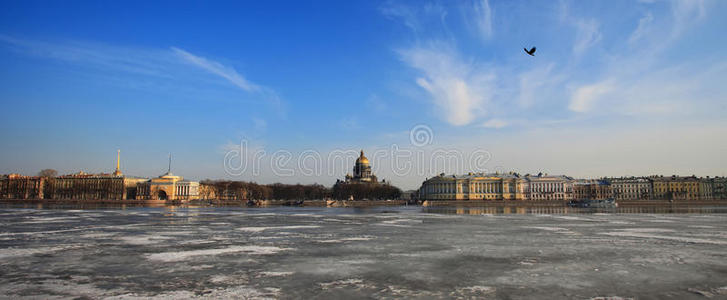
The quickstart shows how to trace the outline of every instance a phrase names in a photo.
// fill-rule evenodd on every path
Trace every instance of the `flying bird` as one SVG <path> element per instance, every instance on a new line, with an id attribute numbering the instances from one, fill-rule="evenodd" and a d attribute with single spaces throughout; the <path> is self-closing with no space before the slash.
<path id="1" fill-rule="evenodd" d="M 527 48 L 524 48 L 524 51 L 528 54 L 532 56 L 534 56 L 535 50 L 536 52 L 536 47 L 532 47 L 529 51 Z"/>

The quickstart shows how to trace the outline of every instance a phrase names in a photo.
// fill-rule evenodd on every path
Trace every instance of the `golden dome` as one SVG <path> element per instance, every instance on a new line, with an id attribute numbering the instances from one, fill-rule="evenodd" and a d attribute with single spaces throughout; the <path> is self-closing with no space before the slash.
<path id="1" fill-rule="evenodd" d="M 364 156 L 363 150 L 361 150 L 360 155 L 360 156 L 356 161 L 357 164 L 369 164 L 369 160 Z"/>

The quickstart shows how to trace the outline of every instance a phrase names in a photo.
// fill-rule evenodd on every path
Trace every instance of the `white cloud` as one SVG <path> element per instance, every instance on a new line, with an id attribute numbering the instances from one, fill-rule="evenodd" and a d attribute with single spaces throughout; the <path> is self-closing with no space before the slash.
<path id="1" fill-rule="evenodd" d="M 442 110 L 441 114 L 448 123 L 458 126 L 469 124 L 476 118 L 485 113 L 485 106 L 492 97 L 494 76 L 492 73 L 481 71 L 485 68 L 478 67 L 473 63 L 465 63 L 455 54 L 451 47 L 440 46 L 425 48 L 416 48 L 400 52 L 402 59 L 411 67 L 420 71 L 424 77 L 416 78 L 416 83 L 430 94 L 435 105 Z"/>
<path id="2" fill-rule="evenodd" d="M 614 87 L 612 83 L 608 81 L 605 81 L 594 84 L 582 86 L 576 89 L 571 98 L 568 108 L 573 111 L 580 112 L 586 112 L 590 111 L 601 97 L 614 90 Z"/>

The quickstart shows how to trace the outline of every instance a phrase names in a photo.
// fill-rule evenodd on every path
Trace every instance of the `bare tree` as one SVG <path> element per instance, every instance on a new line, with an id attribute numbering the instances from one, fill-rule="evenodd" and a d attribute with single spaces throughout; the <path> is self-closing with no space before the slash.
<path id="1" fill-rule="evenodd" d="M 46 177 L 51 178 L 56 177 L 58 173 L 56 170 L 52 169 L 42 169 L 38 174 L 38 176 L 42 177 Z"/>

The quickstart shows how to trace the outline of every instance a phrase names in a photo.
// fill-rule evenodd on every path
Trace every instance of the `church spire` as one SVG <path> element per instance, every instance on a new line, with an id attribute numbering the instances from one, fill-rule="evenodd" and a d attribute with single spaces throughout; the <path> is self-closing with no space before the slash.
<path id="1" fill-rule="evenodd" d="M 172 156 L 170 152 L 169 154 L 169 159 L 168 170 L 167 174 L 171 174 L 171 164 Z"/>
<path id="2" fill-rule="evenodd" d="M 121 176 L 123 175 L 121 171 L 120 170 L 120 149 L 117 149 L 117 161 L 116 168 L 113 174 L 115 176 Z"/>

